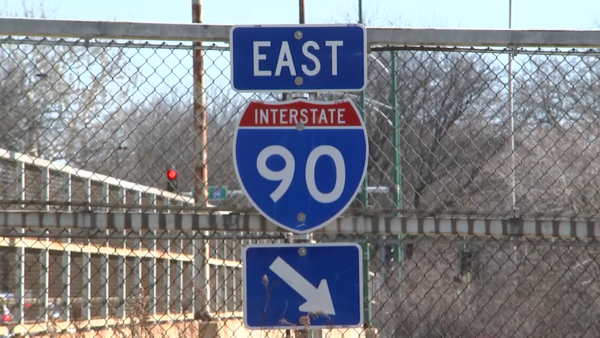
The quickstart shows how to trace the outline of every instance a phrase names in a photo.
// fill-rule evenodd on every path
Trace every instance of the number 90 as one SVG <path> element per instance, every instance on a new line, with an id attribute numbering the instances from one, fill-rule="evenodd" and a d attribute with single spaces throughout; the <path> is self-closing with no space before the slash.
<path id="1" fill-rule="evenodd" d="M 332 146 L 323 145 L 315 148 L 309 155 L 306 163 L 305 174 L 306 185 L 311 196 L 317 201 L 321 203 L 330 203 L 336 201 L 341 195 L 344 189 L 346 176 L 345 163 L 342 155 L 338 149 Z M 260 175 L 266 179 L 273 181 L 281 181 L 279 185 L 270 195 L 271 199 L 276 202 L 287 192 L 293 180 L 295 171 L 295 161 L 294 157 L 290 151 L 284 147 L 277 145 L 273 145 L 265 148 L 260 152 L 257 158 L 257 168 Z M 316 163 L 320 157 L 325 155 L 331 157 L 334 162 L 336 174 L 336 178 L 334 188 L 329 193 L 322 193 L 316 185 L 315 176 Z M 284 159 L 285 165 L 280 171 L 274 171 L 268 168 L 266 163 L 269 158 L 275 155 L 281 156 Z"/>

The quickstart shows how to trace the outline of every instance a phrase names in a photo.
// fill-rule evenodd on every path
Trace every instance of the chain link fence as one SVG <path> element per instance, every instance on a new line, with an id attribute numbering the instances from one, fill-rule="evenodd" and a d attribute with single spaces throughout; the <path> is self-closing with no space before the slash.
<path id="1" fill-rule="evenodd" d="M 452 49 L 407 47 L 394 51 L 374 47 L 369 57 L 369 85 L 362 100 L 358 94 L 319 94 L 318 101 L 349 97 L 364 111 L 370 142 L 367 199 L 358 197 L 350 210 L 365 209 L 463 213 L 504 214 L 517 210 L 522 214 L 596 215 L 598 208 L 597 98 L 598 57 L 595 51 L 567 50 Z M 0 44 L 2 100 L 0 143 L 6 154 L 11 151 L 151 187 L 165 189 L 167 185 L 166 170 L 174 167 L 179 173 L 176 193 L 190 197 L 194 191 L 196 141 L 200 134 L 194 128 L 192 45 L 149 44 L 61 40 L 4 38 Z M 229 67 L 227 47 L 204 47 L 205 105 L 206 115 L 208 186 L 224 188 L 226 197 L 208 201 L 216 208 L 223 210 L 242 210 L 250 208 L 236 180 L 231 156 L 232 138 L 240 111 L 250 99 L 282 100 L 278 95 L 241 95 L 230 90 L 228 80 Z M 13 187 L 18 179 L 8 163 L 2 161 L 2 200 L 4 205 L 22 205 Z M 41 175 L 38 171 L 26 185 L 26 200 L 40 200 Z M 51 192 L 50 199 L 64 202 L 64 194 Z M 65 184 L 56 183 L 55 191 L 65 190 Z M 508 71 L 508 57 L 512 59 L 512 77 Z"/>
<path id="2" fill-rule="evenodd" d="M 231 155 L 232 139 L 240 113 L 250 99 L 283 100 L 280 94 L 238 94 L 229 89 L 229 46 L 219 43 L 200 47 L 189 42 L 155 42 L 102 39 L 39 38 L 14 35 L 0 39 L 0 206 L 5 213 L 26 211 L 21 221 L 0 230 L 1 335 L 81 335 L 108 330 L 106 334 L 127 337 L 189 336 L 248 337 L 251 333 L 236 325 L 209 329 L 208 323 L 221 319 L 231 323 L 242 317 L 241 249 L 247 244 L 285 242 L 287 234 L 175 228 L 161 218 L 154 229 L 134 224 L 128 229 L 99 229 L 86 225 L 65 229 L 27 226 L 39 212 L 69 213 L 184 214 L 209 212 L 242 215 L 253 212 L 236 179 Z M 599 209 L 599 55 L 596 50 L 573 49 L 429 46 L 425 43 L 413 46 L 371 46 L 368 62 L 369 87 L 362 94 L 328 93 L 312 96 L 318 100 L 353 99 L 364 114 L 370 149 L 367 183 L 344 216 L 462 217 L 593 222 Z M 362 243 L 367 273 L 365 323 L 382 337 L 599 337 L 598 245 L 594 231 L 588 231 L 588 238 L 569 238 L 573 231 L 552 231 L 552 238 L 487 236 L 483 233 L 437 235 L 418 226 L 418 230 L 389 233 L 378 231 L 314 234 L 313 240 L 321 242 L 346 241 Z M 202 54 L 203 91 L 194 79 L 194 55 Z M 331 336 L 369 335 L 366 330 L 329 332 Z M 168 185 L 167 169 L 178 170 L 177 186 Z M 206 152 L 206 166 L 197 166 L 201 152 Z M 205 128 L 198 128 L 199 117 L 206 116 Z M 198 187 L 210 197 L 196 195 Z M 284 318 L 298 324 L 299 318 Z"/>
<path id="3" fill-rule="evenodd" d="M 369 135 L 370 154 L 367 196 L 359 195 L 350 209 L 398 210 L 408 214 L 418 211 L 468 214 L 505 215 L 516 210 L 522 215 L 596 215 L 598 208 L 597 98 L 598 56 L 594 50 L 533 50 L 419 47 L 390 48 L 373 47 L 369 57 L 369 85 L 363 97 L 351 94 L 322 94 L 315 99 L 327 101 L 349 96 L 363 112 Z M 9 37 L 0 41 L 2 96 L 0 146 L 3 150 L 1 199 L 4 206 L 21 205 L 22 196 L 15 195 L 14 185 L 19 180 L 9 162 L 11 151 L 150 187 L 167 188 L 166 170 L 174 167 L 178 172 L 177 194 L 190 197 L 195 191 L 197 139 L 202 135 L 193 127 L 198 111 L 206 112 L 206 142 L 208 182 L 199 182 L 200 189 L 224 189 L 223 197 L 208 201 L 217 210 L 242 210 L 251 208 L 236 180 L 231 156 L 232 138 L 241 111 L 249 99 L 282 100 L 281 95 L 243 95 L 230 90 L 228 80 L 229 69 L 227 47 L 203 47 L 205 98 L 193 99 L 192 46 L 188 44 L 160 44 L 106 41 L 33 39 Z M 36 172 L 26 184 L 26 200 L 41 201 L 42 173 Z M 65 183 L 56 182 L 49 199 L 64 203 Z M 83 188 L 72 191 L 83 196 Z"/>
<path id="4" fill-rule="evenodd" d="M 167 330 L 176 324 L 196 335 L 209 335 L 208 329 L 193 324 L 194 319 L 203 321 L 218 318 L 239 324 L 242 307 L 241 249 L 249 243 L 283 243 L 286 239 L 281 234 L 229 233 L 186 234 L 155 231 L 68 231 L 23 232 L 3 230 L 1 243 L 1 267 L 4 307 L 12 317 L 0 327 L 4 333 L 40 336 L 54 329 L 58 334 L 79 334 L 91 330 L 113 330 L 111 334 L 131 337 L 134 332 L 146 332 L 149 337 L 168 337 Z M 600 247 L 596 241 L 583 240 L 446 236 L 421 235 L 399 240 L 393 236 L 377 235 L 357 235 L 320 235 L 313 238 L 320 242 L 358 242 L 366 249 L 369 278 L 366 289 L 369 301 L 365 311 L 367 327 L 374 327 L 380 337 L 597 337 L 600 332 L 598 321 L 600 289 L 598 285 Z M 215 336 L 247 337 L 249 332 L 232 326 L 231 331 L 223 327 Z M 200 259 L 208 246 L 212 258 L 200 264 L 193 264 L 193 257 Z M 195 301 L 203 302 L 208 299 L 209 312 L 198 311 Z M 300 318 L 287 318 L 282 314 L 282 319 L 304 328 Z M 354 336 L 350 330 L 341 330 L 339 334 L 349 337 Z M 401 264 L 396 260 L 394 250 L 401 250 Z M 11 290 L 25 290 L 22 298 Z"/>
<path id="5" fill-rule="evenodd" d="M 358 198 L 352 208 L 393 209 L 462 213 L 504 214 L 515 209 L 524 214 L 597 214 L 598 182 L 596 167 L 598 55 L 595 51 L 458 49 L 416 47 L 393 51 L 374 48 L 369 57 L 369 84 L 363 98 L 352 94 L 322 94 L 317 100 L 351 97 L 364 112 L 371 148 L 368 177 L 368 200 Z M 62 40 L 58 41 L 6 38 L 0 44 L 3 113 L 0 146 L 4 149 L 151 187 L 167 188 L 166 170 L 173 167 L 179 172 L 177 193 L 189 196 L 194 191 L 196 130 L 193 129 L 194 111 L 192 65 L 192 46 Z M 230 194 L 226 199 L 210 201 L 218 209 L 249 209 L 236 181 L 231 158 L 231 141 L 240 111 L 250 99 L 281 100 L 278 95 L 243 95 L 230 91 L 228 81 L 228 52 L 226 47 L 204 47 L 205 99 L 207 143 L 208 186 L 224 187 Z M 13 204 L 20 199 L 11 187 L 18 179 L 4 162 L 2 199 Z M 38 200 L 42 184 L 39 172 L 25 185 L 33 190 L 26 199 Z M 512 60 L 512 77 L 507 70 L 509 56 Z M 57 183 L 55 190 L 60 191 L 66 185 Z"/>

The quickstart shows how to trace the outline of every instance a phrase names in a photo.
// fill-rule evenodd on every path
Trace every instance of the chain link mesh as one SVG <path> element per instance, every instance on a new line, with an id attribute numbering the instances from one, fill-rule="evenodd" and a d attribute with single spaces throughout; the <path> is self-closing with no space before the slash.
<path id="1" fill-rule="evenodd" d="M 369 56 L 369 82 L 362 106 L 360 96 L 351 94 L 321 94 L 316 98 L 323 101 L 349 96 L 364 113 L 369 136 L 368 198 L 357 197 L 350 210 L 363 209 L 499 214 L 517 210 L 523 214 L 596 214 L 598 210 L 597 137 L 597 99 L 598 57 L 595 51 L 458 49 L 422 48 L 392 50 L 376 49 Z M 194 129 L 194 88 L 192 46 L 108 41 L 5 39 L 0 42 L 0 70 L 2 109 L 0 117 L 0 146 L 3 150 L 1 199 L 6 205 L 32 205 L 41 200 L 45 185 L 51 185 L 47 200 L 68 205 L 66 190 L 71 189 L 71 204 L 84 199 L 81 177 L 73 177 L 73 187 L 67 187 L 63 173 L 50 170 L 51 179 L 43 182 L 42 165 L 28 166 L 23 196 L 15 169 L 20 158 L 10 158 L 11 152 L 64 165 L 145 186 L 167 189 L 166 169 L 174 168 L 179 172 L 176 194 L 191 197 L 194 190 L 196 150 L 199 131 Z M 232 137 L 241 111 L 249 99 L 282 100 L 281 95 L 238 94 L 229 88 L 228 47 L 204 47 L 205 105 L 197 109 L 206 111 L 208 186 L 226 188 L 227 198 L 208 201 L 217 209 L 247 209 L 251 207 L 241 192 L 234 172 L 231 153 Z M 512 104 L 509 93 L 508 56 L 514 58 L 512 65 Z M 89 202 L 104 203 L 101 194 L 94 194 Z M 107 183 L 100 178 L 92 184 Z M 128 203 L 114 198 L 112 203 Z M 397 58 L 392 69 L 392 54 Z"/>
<path id="2" fill-rule="evenodd" d="M 194 204 L 195 181 L 200 180 L 200 187 L 224 188 L 227 196 L 208 200 L 210 210 L 248 211 L 251 207 L 236 181 L 231 155 L 232 137 L 241 111 L 249 99 L 282 100 L 280 94 L 242 95 L 229 89 L 229 47 L 218 45 L 203 47 L 205 102 L 194 94 L 193 45 L 123 41 L 3 37 L 0 41 L 0 202 L 2 210 L 55 211 L 199 212 L 202 208 Z M 316 100 L 351 98 L 364 113 L 370 147 L 367 189 L 358 195 L 347 213 L 455 214 L 562 218 L 594 217 L 600 207 L 598 192 L 598 53 L 593 50 L 542 50 L 474 48 L 387 47 L 372 49 L 369 56 L 369 85 L 363 95 L 320 93 Z M 55 336 L 101 334 L 140 338 L 175 336 L 249 337 L 252 333 L 241 327 L 242 282 L 241 249 L 248 244 L 285 242 L 284 233 L 247 233 L 150 230 L 70 230 L 14 228 L 0 230 L 1 335 Z M 314 234 L 317 242 L 349 241 L 362 243 L 365 257 L 367 309 L 365 329 L 321 332 L 334 336 L 427 337 L 599 337 L 598 243 L 594 240 L 466 236 L 355 234 Z M 197 149 L 199 134 L 193 123 L 199 112 L 206 112 L 206 144 Z M 203 149 L 207 152 L 208 182 L 197 175 L 196 158 Z M 166 169 L 178 170 L 177 187 L 168 187 Z M 270 336 L 290 336 L 285 332 L 273 332 Z M 298 324 L 300 318 L 284 318 Z"/>
<path id="3" fill-rule="evenodd" d="M 3 230 L 1 249 L 2 298 L 6 314 L 12 314 L 10 320 L 2 323 L 0 330 L 35 336 L 54 328 L 58 333 L 110 330 L 110 334 L 118 335 L 121 329 L 147 333 L 149 337 L 165 336 L 175 322 L 184 326 L 178 329 L 208 330 L 207 314 L 226 319 L 234 330 L 215 334 L 246 338 L 249 333 L 239 326 L 243 302 L 241 249 L 249 243 L 282 243 L 286 239 L 279 233 L 217 233 L 192 234 L 155 231 L 128 232 L 60 231 L 55 230 L 22 232 Z M 361 244 L 368 257 L 365 263 L 370 273 L 365 290 L 370 301 L 366 310 L 367 327 L 374 327 L 380 337 L 597 337 L 600 333 L 598 321 L 600 289 L 598 285 L 600 247 L 596 241 L 524 238 L 518 239 L 469 236 L 432 236 L 422 235 L 400 240 L 391 236 L 366 236 L 357 234 L 348 236 L 330 235 L 314 236 L 318 242 L 356 242 Z M 281 318 L 302 328 L 301 318 Z M 209 312 L 193 304 L 196 300 L 204 304 L 207 299 Z M 210 278 L 199 283 L 196 276 L 207 273 Z M 342 330 L 338 333 L 347 337 L 353 336 L 352 330 Z M 203 251 L 209 249 L 211 259 L 203 260 Z M 197 265 L 191 263 L 194 257 L 203 262 Z M 400 265 L 395 250 L 400 250 Z M 126 337 L 136 336 L 127 330 Z"/>

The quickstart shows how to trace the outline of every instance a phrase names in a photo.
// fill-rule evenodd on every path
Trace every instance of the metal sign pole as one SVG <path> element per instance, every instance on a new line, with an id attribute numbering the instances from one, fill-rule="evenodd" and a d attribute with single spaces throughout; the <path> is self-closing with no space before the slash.
<path id="1" fill-rule="evenodd" d="M 300 92 L 293 92 L 286 95 L 286 100 L 303 99 L 310 100 L 310 93 Z M 298 242 L 305 242 L 309 243 L 313 242 L 313 237 L 312 233 L 304 235 L 295 235 L 293 232 L 288 235 L 294 239 L 294 236 Z M 305 24 L 305 5 L 304 0 L 299 0 L 299 24 Z M 292 238 L 291 242 L 295 242 Z"/>
<path id="2" fill-rule="evenodd" d="M 311 233 L 304 235 L 295 235 L 294 233 L 290 233 L 290 242 L 309 243 L 313 243 L 313 234 Z M 297 330 L 294 337 L 301 337 L 305 334 L 306 338 L 319 338 L 321 330 L 308 329 L 310 330 Z M 310 100 L 310 94 L 302 92 L 291 92 L 287 98 L 290 100 L 301 99 Z M 299 24 L 305 24 L 305 7 L 304 0 L 299 0 Z"/>

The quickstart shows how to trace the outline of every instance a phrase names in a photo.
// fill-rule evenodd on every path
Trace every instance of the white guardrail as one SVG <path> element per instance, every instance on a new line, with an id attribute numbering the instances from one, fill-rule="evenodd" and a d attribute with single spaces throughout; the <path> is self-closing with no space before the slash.
<path id="1" fill-rule="evenodd" d="M 71 304 L 79 299 L 91 299 L 92 292 L 91 285 L 91 254 L 102 255 L 106 261 L 101 271 L 103 283 L 102 297 L 110 298 L 108 256 L 120 256 L 122 265 L 126 257 L 133 257 L 138 260 L 137 265 L 141 267 L 139 260 L 149 257 L 153 262 L 150 266 L 177 264 L 182 272 L 184 262 L 190 262 L 206 279 L 209 275 L 209 266 L 218 266 L 224 269 L 238 269 L 242 267 L 241 262 L 212 256 L 204 263 L 204 255 L 210 255 L 209 241 L 203 240 L 196 244 L 202 254 L 170 253 L 169 245 L 161 251 L 157 249 L 157 240 L 154 239 L 152 249 L 145 249 L 140 246 L 133 249 L 103 247 L 98 245 L 67 242 L 42 241 L 35 239 L 21 238 L 16 246 L 9 238 L 0 237 L 0 246 L 10 246 L 15 248 L 19 257 L 17 270 L 20 280 L 25 280 L 25 249 L 42 250 L 42 261 L 49 267 L 49 251 L 64 251 L 64 263 L 68 268 L 63 269 L 62 281 L 66 285 L 71 285 L 71 252 L 83 253 L 83 265 L 84 287 L 78 299 L 72 298 L 70 291 L 62 295 L 64 304 Z M 103 188 L 103 203 L 110 203 L 110 187 L 119 187 L 119 198 L 125 197 L 128 191 L 137 192 L 136 204 L 142 205 L 142 193 L 150 197 L 150 203 L 155 204 L 160 197 L 170 204 L 185 205 L 194 205 L 194 198 L 131 182 L 16 152 L 0 148 L 0 161 L 10 162 L 16 172 L 17 200 L 26 202 L 26 168 L 32 166 L 41 171 L 42 187 L 42 202 L 49 202 L 52 174 L 60 173 L 65 180 L 66 188 L 64 199 L 67 212 L 72 210 L 69 204 L 74 197 L 72 186 L 73 177 L 82 180 L 85 187 L 85 201 L 91 202 L 92 194 L 92 183 L 101 184 Z M 102 319 L 92 318 L 89 301 L 84 308 L 82 325 L 89 328 L 110 326 L 109 322 L 115 325 L 120 321 L 119 317 L 126 318 L 124 308 L 120 306 L 120 314 L 116 319 L 109 315 L 108 306 L 104 305 L 102 311 Z M 19 302 L 15 315 L 16 324 L 9 330 L 13 333 L 44 333 L 48 328 L 44 325 L 25 323 L 23 302 Z M 161 314 L 155 313 L 157 307 L 153 307 L 153 319 L 157 322 L 187 320 L 193 319 L 193 313 L 173 313 Z M 165 296 L 169 304 L 171 284 L 178 278 L 180 291 L 184 289 L 183 278 L 170 275 L 170 269 L 166 268 L 167 274 L 160 278 L 168 278 Z M 159 278 L 155 267 L 151 272 L 153 280 L 151 294 L 152 302 L 157 299 L 156 282 Z M 126 298 L 126 275 L 120 275 L 119 297 Z M 217 317 L 241 317 L 241 312 L 226 311 L 213 313 Z M 46 309 L 53 301 L 44 291 L 39 299 Z M 65 330 L 69 327 L 70 318 L 67 310 L 66 318 L 57 324 Z M 25 294 L 24 284 L 21 282 L 15 296 L 22 300 Z M 47 268 L 42 279 L 47 286 L 50 282 Z M 141 269 L 136 269 L 136 280 L 141 280 L 142 274 Z M 0 335 L 6 334 L 7 327 L 0 327 Z M 179 296 L 179 308 L 183 309 L 182 298 Z M 210 291 L 208 284 L 203 291 L 208 295 Z M 45 313 L 46 320 L 49 313 Z M 34 193 L 39 196 L 39 192 Z"/>
<path id="2" fill-rule="evenodd" d="M 85 198 L 87 202 L 91 202 L 91 189 L 92 183 L 101 183 L 104 187 L 103 202 L 109 203 L 109 187 L 120 187 L 120 199 L 124 196 L 127 190 L 137 192 L 138 195 L 136 199 L 141 205 L 141 194 L 148 194 L 151 198 L 152 202 L 156 203 L 156 197 L 161 197 L 171 202 L 175 202 L 184 205 L 194 205 L 194 200 L 192 197 L 184 196 L 161 189 L 123 180 L 89 171 L 76 168 L 66 165 L 62 165 L 46 160 L 34 157 L 24 154 L 0 148 L 0 159 L 17 163 L 16 172 L 19 183 L 18 188 L 21 196 L 20 200 L 25 200 L 24 196 L 25 190 L 25 166 L 29 165 L 37 167 L 42 170 L 42 202 L 48 202 L 50 194 L 49 192 L 51 176 L 49 172 L 56 172 L 67 175 L 67 188 L 68 194 L 65 196 L 66 202 L 70 202 L 72 198 L 71 193 L 72 191 L 71 186 L 73 177 L 83 180 L 85 183 Z"/>

